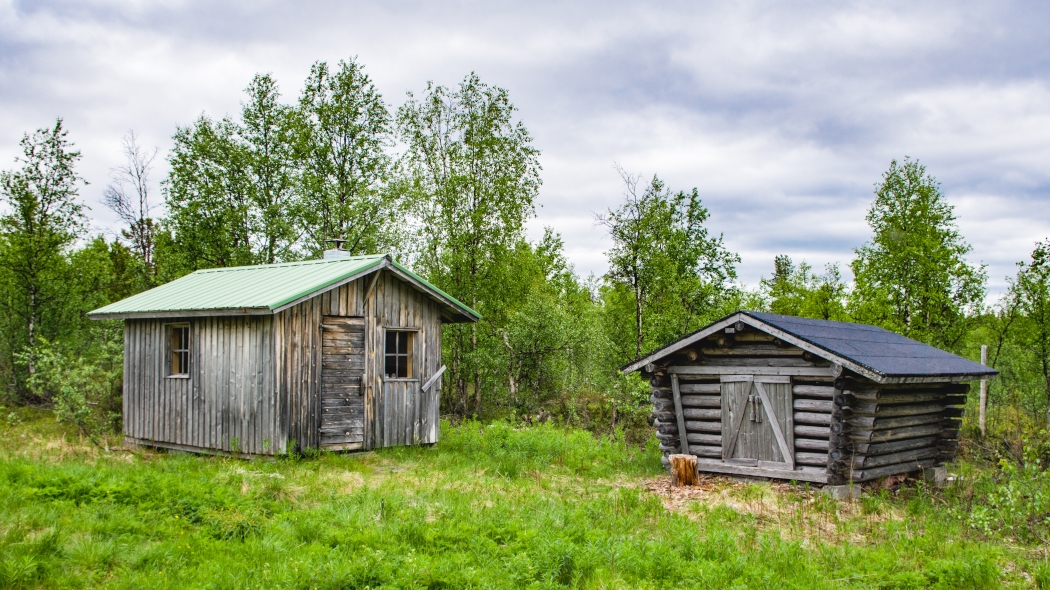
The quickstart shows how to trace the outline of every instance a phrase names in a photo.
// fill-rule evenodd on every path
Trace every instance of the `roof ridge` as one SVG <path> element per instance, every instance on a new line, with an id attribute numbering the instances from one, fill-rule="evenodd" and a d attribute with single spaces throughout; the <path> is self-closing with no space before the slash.
<path id="1" fill-rule="evenodd" d="M 389 255 L 386 254 L 374 254 L 370 255 L 363 255 L 349 256 L 337 258 L 306 260 L 254 265 L 246 265 L 230 267 L 218 267 L 194 271 L 194 273 L 208 273 L 238 271 L 255 270 L 267 268 L 275 268 L 306 265 L 312 265 L 326 263 L 334 263 L 350 261 L 358 261 L 366 259 L 379 259 Z"/>

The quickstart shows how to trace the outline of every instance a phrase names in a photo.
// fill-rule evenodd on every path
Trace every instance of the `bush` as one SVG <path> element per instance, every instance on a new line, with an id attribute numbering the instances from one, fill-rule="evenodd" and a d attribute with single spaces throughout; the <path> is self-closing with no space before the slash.
<path id="1" fill-rule="evenodd" d="M 91 358 L 70 355 L 63 353 L 46 340 L 41 340 L 32 353 L 34 371 L 27 382 L 34 395 L 53 404 L 56 420 L 74 425 L 86 436 L 93 439 L 99 434 L 118 429 L 121 417 L 122 345 L 118 342 L 107 343 Z M 28 364 L 30 352 L 18 355 L 19 363 Z"/>
<path id="2" fill-rule="evenodd" d="M 1027 542 L 1047 538 L 1050 522 L 1050 472 L 1046 471 L 1038 455 L 1038 448 L 1027 444 L 1024 448 L 1024 461 L 1020 463 L 1006 459 L 1000 459 L 998 472 L 988 472 L 979 474 L 973 485 L 973 496 L 979 500 L 963 510 L 964 518 L 975 528 L 990 536 L 1001 535 L 1012 536 Z"/>

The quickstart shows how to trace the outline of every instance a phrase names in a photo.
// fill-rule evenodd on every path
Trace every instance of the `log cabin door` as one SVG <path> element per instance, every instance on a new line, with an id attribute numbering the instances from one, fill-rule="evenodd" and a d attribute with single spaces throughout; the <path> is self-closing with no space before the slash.
<path id="1" fill-rule="evenodd" d="M 790 470 L 794 470 L 794 455 L 792 389 L 789 377 L 771 376 L 723 376 L 721 380 L 722 415 L 722 445 L 723 461 L 731 464 Z"/>
<path id="2" fill-rule="evenodd" d="M 363 389 L 365 358 L 365 320 L 361 317 L 335 316 L 322 316 L 322 329 L 321 407 L 320 440 L 321 447 L 344 450 L 362 449 L 364 440 L 364 404 Z"/>

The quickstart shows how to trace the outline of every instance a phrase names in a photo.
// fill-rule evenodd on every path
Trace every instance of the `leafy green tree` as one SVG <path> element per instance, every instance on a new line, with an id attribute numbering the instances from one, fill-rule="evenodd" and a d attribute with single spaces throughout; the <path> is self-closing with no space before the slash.
<path id="1" fill-rule="evenodd" d="M 70 270 L 66 254 L 85 228 L 84 206 L 77 201 L 78 187 L 85 183 L 74 169 L 80 155 L 69 142 L 61 118 L 54 125 L 24 136 L 20 143 L 23 155 L 16 160 L 21 164 L 19 170 L 0 172 L 0 193 L 10 210 L 0 218 L 0 269 L 6 283 L 4 306 L 6 312 L 4 337 L 9 353 L 27 352 L 25 366 L 30 377 L 36 369 L 34 349 L 38 338 L 53 338 L 62 328 L 60 309 L 65 305 L 66 283 Z M 24 377 L 15 376 L 17 388 Z"/>
<path id="2" fill-rule="evenodd" d="M 1050 239 L 1036 244 L 1029 262 L 1018 262 L 1018 272 L 1016 278 L 1011 284 L 1010 293 L 1021 316 L 1021 327 L 1016 333 L 1023 344 L 1033 356 L 1041 377 L 1043 394 L 1047 403 L 1046 420 L 1050 427 Z"/>
<path id="3" fill-rule="evenodd" d="M 302 131 L 300 119 L 294 109 L 279 102 L 280 95 L 276 81 L 268 73 L 255 76 L 246 90 L 248 98 L 242 109 L 241 123 L 237 130 L 240 152 L 244 159 L 247 174 L 246 185 L 249 204 L 248 225 L 253 256 L 256 261 L 269 264 L 296 258 L 302 209 L 297 200 L 296 146 Z"/>
<path id="4" fill-rule="evenodd" d="M 502 309 L 494 312 L 490 327 L 496 337 L 494 377 L 499 375 L 499 369 L 505 367 L 506 374 L 507 404 L 521 412 L 538 412 L 543 407 L 592 383 L 596 360 L 594 352 L 602 347 L 602 335 L 594 318 L 595 310 L 589 290 L 579 281 L 565 257 L 561 238 L 548 228 L 539 244 L 530 244 L 522 239 L 508 256 L 507 276 L 514 279 L 502 282 L 498 299 L 503 302 Z"/>
<path id="5" fill-rule="evenodd" d="M 874 234 L 871 241 L 855 250 L 857 256 L 851 265 L 856 281 L 849 302 L 850 315 L 856 320 L 881 326 L 934 345 L 953 349 L 970 326 L 970 319 L 978 312 L 984 298 L 986 275 L 984 267 L 970 264 L 964 258 L 972 249 L 958 232 L 952 206 L 944 199 L 937 182 L 918 161 L 906 160 L 901 164 L 894 160 L 876 190 L 876 197 L 866 218 Z"/>
<path id="6" fill-rule="evenodd" d="M 301 235 L 304 210 L 299 198 L 301 176 L 297 167 L 304 125 L 296 109 L 281 103 L 277 83 L 270 75 L 255 75 L 246 90 L 247 99 L 243 106 L 239 123 L 227 118 L 216 122 L 202 115 L 192 126 L 177 129 L 169 159 L 171 169 L 164 188 L 169 214 L 156 238 L 156 246 L 168 259 L 162 263 L 167 279 L 201 268 L 280 262 L 301 257 Z"/>
<path id="7" fill-rule="evenodd" d="M 598 222 L 609 229 L 614 246 L 608 251 L 609 269 L 605 277 L 604 302 L 615 318 L 613 342 L 620 342 L 622 362 L 641 355 L 643 351 L 666 343 L 724 313 L 733 300 L 731 283 L 736 277 L 735 265 L 741 259 L 724 247 L 721 236 L 712 237 L 705 224 L 710 214 L 702 204 L 697 191 L 672 193 L 656 175 L 642 191 L 638 190 L 639 179 L 619 169 L 625 184 L 624 203 L 598 217 Z M 622 322 L 630 317 L 630 325 Z"/>
<path id="8" fill-rule="evenodd" d="M 827 264 L 823 275 L 814 274 L 811 266 L 803 261 L 796 267 L 788 255 L 777 255 L 774 261 L 774 272 L 771 278 L 761 280 L 761 288 L 770 300 L 770 311 L 780 314 L 821 319 L 842 321 L 848 319 L 845 306 L 846 294 L 846 285 L 843 281 L 837 264 Z"/>
<path id="9" fill-rule="evenodd" d="M 391 168 L 391 158 L 387 150 L 393 143 L 391 116 L 382 97 L 360 64 L 353 59 L 340 62 L 333 72 L 326 62 L 317 62 L 312 67 L 300 100 L 300 109 L 305 125 L 305 138 L 302 145 L 302 189 L 306 202 L 304 231 L 310 237 L 314 251 L 323 250 L 328 239 L 345 239 L 344 248 L 356 254 L 373 253 L 387 249 L 399 239 L 399 224 L 404 203 L 385 187 Z"/>
<path id="10" fill-rule="evenodd" d="M 158 254 L 168 258 L 162 264 L 167 270 L 165 281 L 200 268 L 222 267 L 252 264 L 255 258 L 252 248 L 252 198 L 254 190 L 248 155 L 238 140 L 237 124 L 228 119 L 213 121 L 202 115 L 192 126 L 177 129 L 169 157 L 170 171 L 164 188 L 168 214 L 157 237 Z"/>
<path id="11" fill-rule="evenodd" d="M 499 299 L 499 286 L 516 278 L 507 274 L 509 252 L 522 240 L 525 221 L 534 215 L 535 199 L 540 185 L 538 152 L 524 124 L 513 119 L 514 108 L 505 89 L 489 86 L 472 73 L 454 89 L 429 84 L 423 97 L 416 99 L 412 94 L 398 112 L 398 126 L 406 147 L 403 163 L 409 174 L 406 192 L 412 196 L 422 228 L 419 263 L 436 284 L 458 296 L 486 317 L 481 325 L 451 326 L 445 330 L 444 342 L 461 413 L 468 413 L 469 393 L 474 393 L 474 413 L 481 414 L 485 357 L 498 343 L 486 345 L 478 340 L 492 334 L 490 315 L 498 314 L 506 302 Z"/>

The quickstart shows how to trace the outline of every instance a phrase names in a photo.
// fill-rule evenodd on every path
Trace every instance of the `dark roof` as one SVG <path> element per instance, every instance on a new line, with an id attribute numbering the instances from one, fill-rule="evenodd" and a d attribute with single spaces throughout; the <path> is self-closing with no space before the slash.
<path id="1" fill-rule="evenodd" d="M 973 361 L 881 328 L 870 325 L 804 318 L 757 312 L 743 312 L 748 315 L 804 340 L 822 349 L 855 362 L 887 376 L 945 376 L 963 374 L 979 374 L 996 375 L 997 371 Z"/>
<path id="2" fill-rule="evenodd" d="M 913 377 L 963 377 L 974 379 L 998 375 L 996 370 L 959 356 L 881 328 L 870 325 L 804 318 L 759 312 L 742 311 L 730 315 L 641 358 L 624 367 L 625 372 L 635 371 L 651 361 L 661 358 L 738 321 L 743 321 L 759 330 L 781 333 L 782 338 L 817 355 L 859 372 L 866 373 L 880 381 L 884 378 Z"/>

